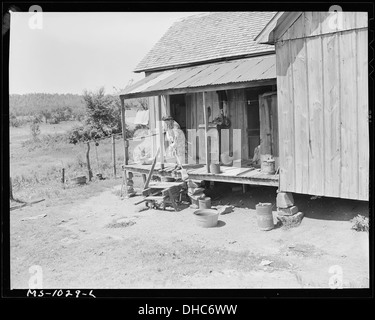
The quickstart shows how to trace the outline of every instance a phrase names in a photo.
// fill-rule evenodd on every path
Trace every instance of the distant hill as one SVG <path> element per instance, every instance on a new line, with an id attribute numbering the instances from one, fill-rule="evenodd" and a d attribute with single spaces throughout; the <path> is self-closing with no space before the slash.
<path id="1" fill-rule="evenodd" d="M 42 111 L 50 111 L 60 109 L 64 109 L 68 107 L 72 109 L 75 113 L 83 113 L 85 109 L 85 106 L 82 95 L 74 94 L 58 94 L 36 93 L 32 93 L 30 94 L 11 94 L 9 98 L 9 102 L 10 112 L 17 116 L 21 116 L 32 115 L 38 113 Z"/>
<path id="2" fill-rule="evenodd" d="M 59 94 L 37 93 L 32 93 L 28 94 L 10 94 L 9 101 L 10 114 L 17 116 L 30 116 L 38 114 L 42 111 L 52 111 L 54 110 L 70 108 L 74 114 L 85 114 L 85 103 L 82 95 L 74 94 Z M 147 105 L 147 99 L 130 99 L 125 102 L 126 108 L 136 109 L 144 107 Z"/>

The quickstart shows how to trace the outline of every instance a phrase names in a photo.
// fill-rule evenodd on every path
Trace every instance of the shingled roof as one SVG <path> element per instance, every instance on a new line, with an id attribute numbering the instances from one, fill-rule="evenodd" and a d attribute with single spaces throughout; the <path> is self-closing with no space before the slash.
<path id="1" fill-rule="evenodd" d="M 173 24 L 137 66 L 134 72 L 138 72 L 158 70 L 164 70 L 173 68 L 209 62 L 258 54 L 266 52 L 273 51 L 274 47 L 270 45 L 258 44 L 253 40 L 276 13 L 277 12 L 213 12 L 207 14 L 190 16 Z"/>

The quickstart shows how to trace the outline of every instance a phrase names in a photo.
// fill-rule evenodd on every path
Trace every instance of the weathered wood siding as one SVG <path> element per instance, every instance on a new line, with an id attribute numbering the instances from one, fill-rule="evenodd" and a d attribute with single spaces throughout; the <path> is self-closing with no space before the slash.
<path id="1" fill-rule="evenodd" d="M 331 21 L 333 14 L 322 12 L 304 12 L 276 43 L 277 83 L 279 123 L 280 179 L 280 187 L 282 191 L 364 200 L 368 200 L 369 178 L 369 141 L 368 118 L 368 44 L 367 13 L 343 12 L 338 20 Z"/>
<path id="2" fill-rule="evenodd" d="M 245 89 L 227 90 L 228 107 L 227 110 L 231 125 L 228 136 L 227 132 L 223 132 L 221 137 L 224 145 L 229 144 L 231 152 L 235 151 L 236 155 L 241 152 L 240 159 L 248 159 L 247 122 L 247 113 L 245 93 Z M 187 124 L 188 128 L 198 130 L 200 125 L 204 125 L 203 106 L 203 95 L 200 91 L 199 93 L 186 94 L 187 117 L 188 115 Z M 210 92 L 206 92 L 205 97 L 206 107 L 210 106 L 211 110 L 210 122 L 220 115 L 218 94 L 214 91 Z M 199 150 L 204 150 L 204 139 L 199 139 L 196 143 L 200 144 Z M 197 149 L 194 144 L 190 147 L 195 150 Z M 237 131 L 232 129 L 239 129 L 242 131 Z M 192 135 L 193 143 L 195 141 Z M 204 163 L 204 155 L 203 158 Z"/>

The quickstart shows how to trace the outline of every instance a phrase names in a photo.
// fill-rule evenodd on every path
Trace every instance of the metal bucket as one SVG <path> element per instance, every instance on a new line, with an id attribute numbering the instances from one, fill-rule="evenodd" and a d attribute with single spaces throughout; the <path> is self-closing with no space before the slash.
<path id="1" fill-rule="evenodd" d="M 271 159 L 273 160 L 268 160 L 262 161 L 261 167 L 261 171 L 267 174 L 275 174 L 275 160 Z"/>
<path id="2" fill-rule="evenodd" d="M 274 228 L 274 222 L 273 218 L 272 209 L 273 205 L 270 203 L 260 203 L 256 205 L 257 220 L 258 226 L 262 231 L 266 231 L 270 230 Z"/>
<path id="3" fill-rule="evenodd" d="M 211 199 L 210 197 L 206 197 L 202 199 L 199 199 L 199 209 L 210 209 L 211 207 Z"/>
<path id="4" fill-rule="evenodd" d="M 219 213 L 217 210 L 211 209 L 201 209 L 203 210 L 198 210 L 194 212 L 196 223 L 199 226 L 205 228 L 211 227 L 215 227 L 217 225 L 218 221 Z"/>
<path id="5" fill-rule="evenodd" d="M 211 163 L 210 166 L 210 172 L 214 174 L 219 174 L 221 172 L 220 169 L 220 164 L 216 163 Z"/>

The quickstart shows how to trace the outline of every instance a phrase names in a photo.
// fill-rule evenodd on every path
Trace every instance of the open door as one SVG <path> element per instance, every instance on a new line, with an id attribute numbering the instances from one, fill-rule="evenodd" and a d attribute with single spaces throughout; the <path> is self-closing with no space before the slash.
<path id="1" fill-rule="evenodd" d="M 259 95 L 259 109 L 260 131 L 260 154 L 261 162 L 272 157 L 275 161 L 275 169 L 279 168 L 279 152 L 278 129 L 278 124 L 277 101 L 277 96 L 276 92 L 270 92 Z"/>

